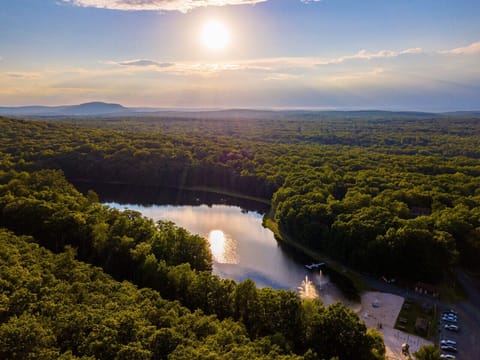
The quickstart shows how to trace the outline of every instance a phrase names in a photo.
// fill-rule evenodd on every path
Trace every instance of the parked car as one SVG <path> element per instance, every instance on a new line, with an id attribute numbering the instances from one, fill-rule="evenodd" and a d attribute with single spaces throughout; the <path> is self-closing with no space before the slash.
<path id="1" fill-rule="evenodd" d="M 440 345 L 444 345 L 457 346 L 457 342 L 453 340 L 448 339 L 444 339 L 440 341 Z"/>
<path id="2" fill-rule="evenodd" d="M 447 314 L 442 314 L 442 317 L 445 317 L 458 319 L 458 316 L 454 314 L 449 313 Z"/>
<path id="3" fill-rule="evenodd" d="M 447 345 L 442 345 L 440 348 L 445 351 L 453 352 L 457 352 L 457 348 L 453 346 Z"/>
<path id="4" fill-rule="evenodd" d="M 443 312 L 442 317 L 446 317 L 458 319 L 458 316 L 456 314 L 450 313 L 444 313 Z"/>
<path id="5" fill-rule="evenodd" d="M 449 354 L 441 354 L 440 357 L 442 359 L 447 359 L 454 360 L 457 358 L 453 355 Z"/>
<path id="6" fill-rule="evenodd" d="M 459 327 L 457 325 L 451 324 L 448 324 L 444 325 L 444 327 L 447 331 L 448 330 L 452 331 L 457 332 L 459 331 Z"/>
<path id="7" fill-rule="evenodd" d="M 447 315 L 455 316 L 459 315 L 455 312 L 453 312 L 449 310 L 447 311 L 442 312 L 442 315 Z"/>
<path id="8" fill-rule="evenodd" d="M 442 316 L 444 317 L 440 318 L 444 321 L 452 323 L 456 323 L 458 322 L 456 318 Z"/>

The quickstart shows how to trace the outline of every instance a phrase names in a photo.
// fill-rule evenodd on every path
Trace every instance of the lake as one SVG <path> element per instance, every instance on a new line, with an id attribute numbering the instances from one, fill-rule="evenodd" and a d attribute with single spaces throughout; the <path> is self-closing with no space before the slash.
<path id="1" fill-rule="evenodd" d="M 103 203 L 114 208 L 135 210 L 154 220 L 166 220 L 171 221 L 193 233 L 206 238 L 209 242 L 213 258 L 213 273 L 222 278 L 229 278 L 238 282 L 250 278 L 260 287 L 268 286 L 277 289 L 296 290 L 303 298 L 320 296 L 326 305 L 339 300 L 346 301 L 340 290 L 320 269 L 308 270 L 304 265 L 311 264 L 312 260 L 292 248 L 277 242 L 272 232 L 262 225 L 263 214 L 269 209 L 267 205 L 248 200 L 232 198 L 227 196 L 203 192 L 183 191 L 168 189 L 143 188 L 134 190 L 130 187 L 117 185 L 108 185 L 106 189 L 94 187 Z"/>

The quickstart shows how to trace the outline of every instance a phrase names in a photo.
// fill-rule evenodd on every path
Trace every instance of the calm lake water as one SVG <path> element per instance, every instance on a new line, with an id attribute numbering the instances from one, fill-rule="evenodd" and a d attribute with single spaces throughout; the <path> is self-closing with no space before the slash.
<path id="1" fill-rule="evenodd" d="M 213 273 L 223 278 L 229 278 L 239 282 L 250 278 L 260 287 L 268 286 L 277 289 L 297 290 L 302 297 L 320 297 L 326 305 L 338 301 L 347 302 L 339 289 L 328 277 L 319 270 L 307 270 L 305 264 L 311 264 L 312 260 L 291 248 L 276 241 L 272 232 L 262 226 L 263 215 L 268 209 L 268 205 L 231 197 L 205 192 L 183 191 L 143 187 L 139 188 L 123 185 L 74 184 L 82 191 L 92 188 L 97 193 L 104 204 L 117 208 L 135 210 L 154 220 L 165 220 L 172 221 L 177 225 L 206 238 L 209 242 L 213 257 Z"/>
<path id="2" fill-rule="evenodd" d="M 302 297 L 321 297 L 326 305 L 338 300 L 344 300 L 340 292 L 320 270 L 307 270 L 304 265 L 312 262 L 290 249 L 282 248 L 275 239 L 272 232 L 262 226 L 262 214 L 254 211 L 246 211 L 237 206 L 221 205 L 200 205 L 196 206 L 186 205 L 153 205 L 149 206 L 130 204 L 121 204 L 113 202 L 106 204 L 112 207 L 140 211 L 143 215 L 156 220 L 169 220 L 193 233 L 205 237 L 209 242 L 213 257 L 213 273 L 223 278 L 229 278 L 240 282 L 250 277 L 260 287 L 268 286 L 274 288 L 297 290 Z"/>

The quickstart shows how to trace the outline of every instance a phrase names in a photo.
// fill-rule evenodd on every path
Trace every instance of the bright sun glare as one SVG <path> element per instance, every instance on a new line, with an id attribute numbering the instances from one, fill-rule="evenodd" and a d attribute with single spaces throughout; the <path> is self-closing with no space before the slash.
<path id="1" fill-rule="evenodd" d="M 208 234 L 208 239 L 212 255 L 215 261 L 219 263 L 226 263 L 233 264 L 238 263 L 237 257 L 236 246 L 235 241 L 229 236 L 220 230 L 213 230 Z"/>
<path id="2" fill-rule="evenodd" d="M 206 23 L 203 27 L 201 36 L 203 44 L 209 49 L 215 51 L 219 51 L 225 49 L 229 45 L 230 39 L 230 33 L 228 28 L 221 22 L 212 20 Z"/>

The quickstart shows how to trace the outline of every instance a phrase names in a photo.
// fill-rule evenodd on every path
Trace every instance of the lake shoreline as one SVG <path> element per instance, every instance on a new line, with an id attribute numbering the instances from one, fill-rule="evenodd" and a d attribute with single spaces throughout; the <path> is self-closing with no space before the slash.
<path id="1" fill-rule="evenodd" d="M 189 193 L 189 199 L 173 197 L 175 201 L 169 203 L 197 206 L 202 204 L 202 200 L 195 198 L 195 193 L 210 194 L 215 195 L 213 200 L 210 196 L 206 204 L 210 206 L 219 204 L 238 206 L 248 211 L 253 210 L 263 214 L 262 226 L 271 231 L 278 244 L 287 247 L 292 251 L 300 253 L 308 259 L 328 262 L 328 268 L 324 269 L 324 273 L 329 276 L 332 281 L 339 286 L 342 293 L 350 300 L 359 302 L 359 293 L 369 288 L 362 283 L 358 276 L 354 275 L 349 269 L 335 261 L 295 241 L 288 235 L 280 231 L 277 224 L 273 219 L 273 211 L 270 206 L 271 202 L 265 199 L 250 196 L 235 192 L 222 189 L 199 186 L 191 187 L 170 187 L 150 185 L 136 185 L 125 182 L 97 182 L 88 180 L 68 179 L 72 184 L 85 193 L 90 189 L 97 192 L 102 202 L 118 202 L 119 198 L 123 198 L 122 192 L 127 192 L 129 200 L 124 198 L 121 202 L 129 203 L 139 195 L 143 196 L 141 203 L 147 206 L 153 206 L 161 201 L 156 200 L 159 193 Z M 236 203 L 237 200 L 252 202 L 264 208 L 260 210 L 254 210 L 255 206 L 246 206 Z M 104 189 L 115 194 L 105 197 Z"/>
<path id="2" fill-rule="evenodd" d="M 69 182 L 73 184 L 83 184 L 106 185 L 112 185 L 129 186 L 133 187 L 142 188 L 163 189 L 161 190 L 170 189 L 180 191 L 193 191 L 204 192 L 221 195 L 224 195 L 235 198 L 248 200 L 253 201 L 267 205 L 271 205 L 271 200 L 259 197 L 252 196 L 229 190 L 204 186 L 177 187 L 173 186 L 152 185 L 144 184 L 135 184 L 130 182 L 114 181 L 96 181 L 85 179 L 72 179 L 68 178 Z"/>
<path id="3" fill-rule="evenodd" d="M 94 181 L 86 179 L 68 179 L 71 184 L 75 186 L 77 190 L 85 194 L 90 190 L 94 191 L 99 197 L 101 202 L 115 202 L 119 201 L 127 203 L 135 202 L 138 204 L 149 205 L 153 205 L 161 203 L 168 203 L 172 205 L 195 205 L 202 203 L 207 205 L 222 204 L 236 205 L 248 211 L 257 211 L 264 215 L 269 211 L 271 202 L 267 199 L 242 194 L 237 192 L 224 189 L 200 186 L 186 187 L 181 187 L 154 185 L 141 185 L 118 181 L 102 182 Z"/>
<path id="4" fill-rule="evenodd" d="M 360 293 L 371 290 L 369 286 L 352 270 L 337 261 L 314 250 L 296 241 L 283 231 L 282 232 L 274 219 L 274 211 L 271 209 L 263 218 L 263 226 L 269 229 L 273 232 L 275 239 L 279 242 L 284 243 L 292 247 L 318 262 L 325 262 L 328 264 L 329 274 L 333 281 L 338 284 L 341 288 L 344 287 L 342 291 L 346 291 L 346 295 L 356 301 L 360 301 Z"/>

